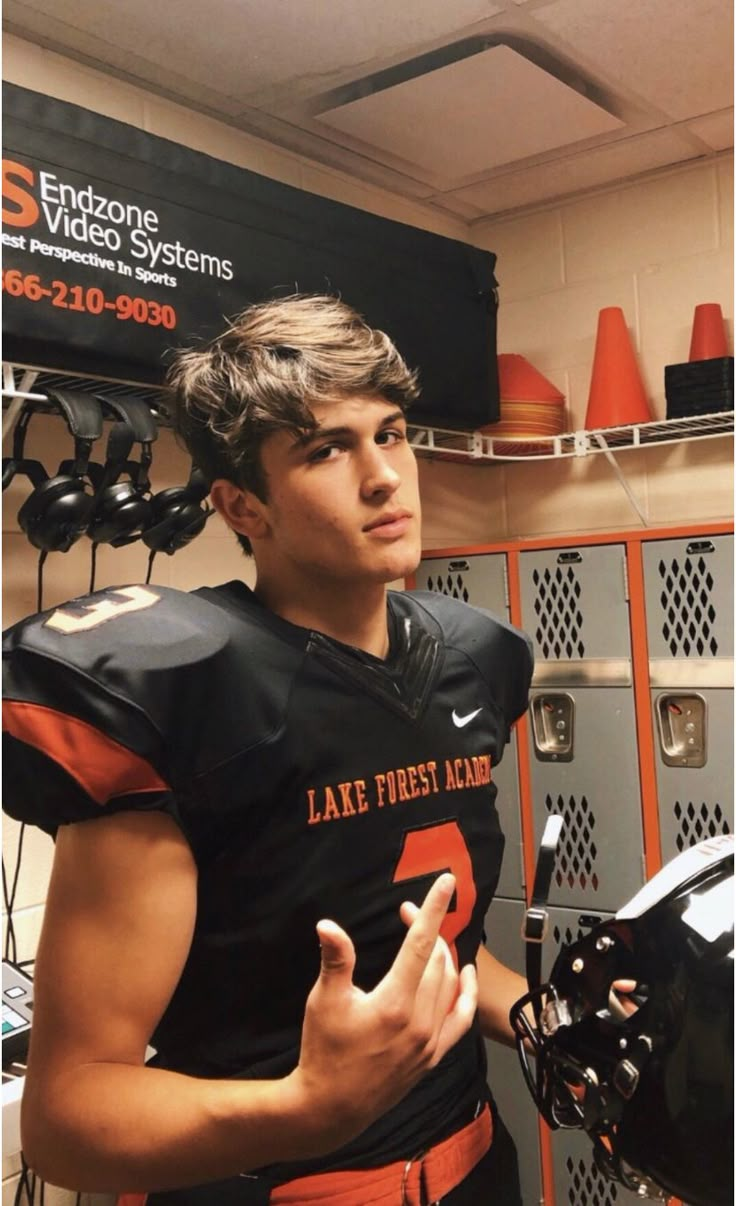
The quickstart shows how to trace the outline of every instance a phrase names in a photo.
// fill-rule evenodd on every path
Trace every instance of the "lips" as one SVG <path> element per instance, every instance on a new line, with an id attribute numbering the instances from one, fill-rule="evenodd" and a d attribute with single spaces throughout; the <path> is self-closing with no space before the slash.
<path id="1" fill-rule="evenodd" d="M 397 534 L 405 529 L 412 517 L 412 513 L 406 510 L 398 510 L 393 512 L 385 513 L 363 527 L 364 532 L 374 532 L 378 534 Z"/>

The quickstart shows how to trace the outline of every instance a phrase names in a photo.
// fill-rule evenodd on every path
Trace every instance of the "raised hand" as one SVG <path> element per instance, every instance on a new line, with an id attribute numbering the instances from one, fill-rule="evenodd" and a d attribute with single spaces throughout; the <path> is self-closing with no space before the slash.
<path id="1" fill-rule="evenodd" d="M 307 1000 L 299 1064 L 291 1078 L 293 1090 L 301 1096 L 302 1107 L 315 1126 L 314 1142 L 328 1150 L 347 1141 L 398 1102 L 429 1069 L 433 1067 L 470 1027 L 477 1007 L 477 980 L 474 966 L 468 965 L 456 973 L 450 952 L 439 931 L 455 888 L 454 876 L 445 873 L 434 882 L 420 908 L 405 902 L 400 912 L 409 930 L 389 972 L 370 993 L 354 985 L 355 950 L 349 935 L 332 921 L 320 921 L 317 928 L 322 950 L 321 972 Z"/>

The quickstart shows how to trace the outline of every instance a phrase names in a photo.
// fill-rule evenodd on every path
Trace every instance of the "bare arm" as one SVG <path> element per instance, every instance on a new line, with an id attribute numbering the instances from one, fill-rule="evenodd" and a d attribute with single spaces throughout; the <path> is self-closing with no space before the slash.
<path id="1" fill-rule="evenodd" d="M 515 1045 L 514 1033 L 509 1022 L 509 1013 L 512 1005 L 529 990 L 525 978 L 497 960 L 485 946 L 481 945 L 478 950 L 477 963 L 478 987 L 478 1006 L 481 1031 L 487 1037 L 511 1046 Z"/>
<path id="2" fill-rule="evenodd" d="M 35 974 L 34 1022 L 22 1113 L 22 1140 L 27 1162 L 52 1184 L 93 1191 L 153 1190 L 206 1182 L 273 1162 L 317 1155 L 342 1145 L 397 1102 L 469 1027 L 476 1007 L 476 983 L 470 968 L 458 980 L 437 937 L 455 882 L 445 875 L 433 885 L 389 973 L 370 994 L 352 985 L 354 954 L 349 937 L 333 923 L 319 923 L 323 968 L 307 1002 L 299 1065 L 287 1078 L 270 1081 L 203 1080 L 144 1066 L 146 1044 L 177 983 L 189 950 L 195 920 L 197 875 L 189 848 L 173 821 L 161 814 L 127 813 L 60 829 Z"/>

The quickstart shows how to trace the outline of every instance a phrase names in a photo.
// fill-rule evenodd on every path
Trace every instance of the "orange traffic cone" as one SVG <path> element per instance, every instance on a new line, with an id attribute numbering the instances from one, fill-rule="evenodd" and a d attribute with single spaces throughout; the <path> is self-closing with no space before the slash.
<path id="1" fill-rule="evenodd" d="M 652 417 L 627 328 L 623 311 L 620 307 L 606 307 L 599 312 L 597 333 L 585 425 L 589 429 L 627 425 L 652 421 Z"/>
<path id="2" fill-rule="evenodd" d="M 715 303 L 704 303 L 695 306 L 689 357 L 690 362 L 725 357 L 729 355 L 725 326 L 720 304 Z"/>

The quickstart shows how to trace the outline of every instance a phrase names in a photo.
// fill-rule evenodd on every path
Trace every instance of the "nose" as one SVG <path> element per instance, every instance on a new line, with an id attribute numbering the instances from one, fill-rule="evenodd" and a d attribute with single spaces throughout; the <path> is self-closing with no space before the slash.
<path id="1" fill-rule="evenodd" d="M 387 449 L 372 442 L 364 453 L 362 468 L 361 491 L 364 497 L 371 498 L 382 495 L 389 496 L 396 491 L 401 482 L 401 476 L 387 454 Z"/>

